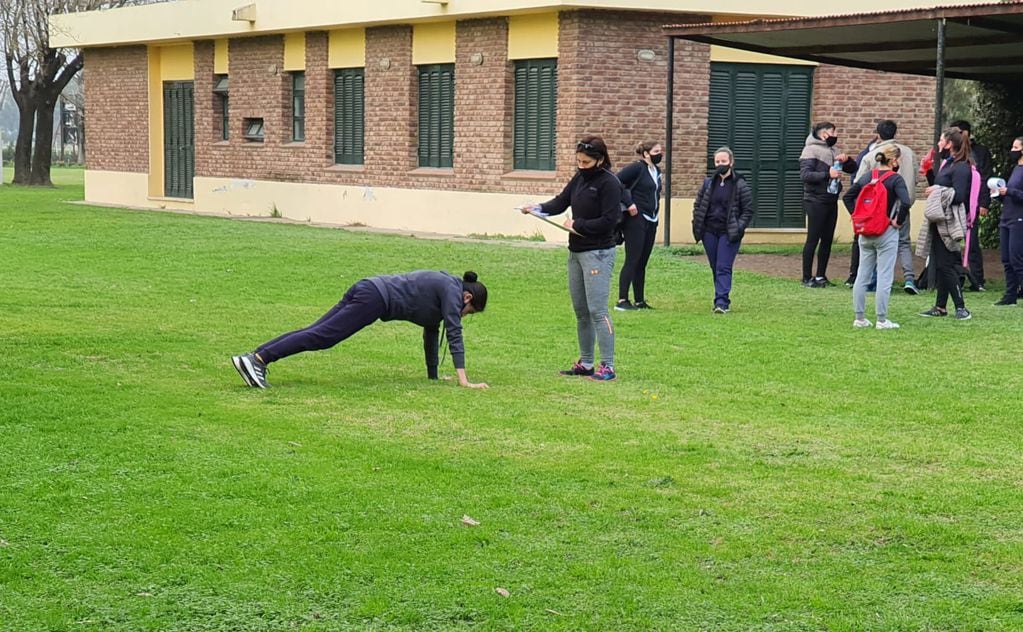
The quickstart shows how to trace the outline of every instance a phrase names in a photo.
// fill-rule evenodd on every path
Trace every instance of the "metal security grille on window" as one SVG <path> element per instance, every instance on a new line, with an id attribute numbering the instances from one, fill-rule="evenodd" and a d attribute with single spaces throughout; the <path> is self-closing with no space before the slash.
<path id="1" fill-rule="evenodd" d="M 453 167 L 454 84 L 454 64 L 424 66 L 419 68 L 419 135 L 418 154 L 420 167 Z"/>
<path id="2" fill-rule="evenodd" d="M 335 75 L 334 90 L 335 101 L 334 106 L 334 152 L 336 164 L 362 165 L 364 161 L 364 68 L 338 70 Z"/>
<path id="3" fill-rule="evenodd" d="M 555 147 L 556 143 L 557 72 L 557 58 L 515 61 L 515 86 L 513 163 L 514 169 L 543 170 L 552 171 L 556 169 Z"/>
<path id="4" fill-rule="evenodd" d="M 744 176 L 751 185 L 754 199 L 754 215 L 753 226 L 761 228 L 803 228 L 805 224 L 798 160 L 809 129 L 813 68 L 750 64 L 713 63 L 711 68 L 710 109 L 708 124 L 708 171 L 713 170 L 713 150 L 726 145 L 732 148 L 736 157 L 736 172 Z"/>
<path id="5" fill-rule="evenodd" d="M 305 102 L 304 73 L 294 73 L 293 77 L 292 96 L 293 123 L 292 126 L 292 141 L 305 141 L 305 136 L 304 131 L 305 127 L 304 123 L 305 119 Z"/>

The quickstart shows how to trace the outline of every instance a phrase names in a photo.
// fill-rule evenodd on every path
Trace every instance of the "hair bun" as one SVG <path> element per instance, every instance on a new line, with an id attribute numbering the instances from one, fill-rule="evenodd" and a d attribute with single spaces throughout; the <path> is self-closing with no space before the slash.
<path id="1" fill-rule="evenodd" d="M 479 276 L 474 272 L 468 271 L 463 274 L 463 281 L 471 283 L 477 282 Z"/>

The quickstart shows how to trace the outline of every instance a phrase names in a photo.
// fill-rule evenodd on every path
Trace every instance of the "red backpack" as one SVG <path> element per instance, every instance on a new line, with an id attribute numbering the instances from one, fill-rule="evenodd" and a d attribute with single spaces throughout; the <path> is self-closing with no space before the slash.
<path id="1" fill-rule="evenodd" d="M 856 200 L 851 219 L 855 234 L 871 237 L 882 235 L 890 225 L 888 197 L 888 190 L 883 184 L 885 180 L 894 175 L 894 171 L 887 171 L 879 176 L 879 172 L 876 168 L 872 173 L 872 178 L 869 183 L 863 186 Z"/>

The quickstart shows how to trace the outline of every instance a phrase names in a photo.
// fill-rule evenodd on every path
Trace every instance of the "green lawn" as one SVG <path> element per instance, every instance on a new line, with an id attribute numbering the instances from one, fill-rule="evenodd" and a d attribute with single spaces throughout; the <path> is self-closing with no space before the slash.
<path id="1" fill-rule="evenodd" d="M 366 630 L 388 629 L 611 630 L 1023 630 L 1023 457 L 1020 406 L 1023 309 L 997 309 L 969 294 L 972 322 L 917 318 L 934 296 L 893 296 L 892 315 L 900 331 L 853 330 L 849 290 L 807 291 L 796 282 L 738 273 L 732 314 L 712 317 L 709 273 L 704 266 L 657 251 L 648 275 L 653 312 L 617 314 L 619 381 L 604 384 L 557 377 L 576 358 L 574 320 L 566 293 L 563 250 L 493 242 L 449 243 L 268 222 L 249 222 L 65 204 L 82 196 L 81 171 L 55 171 L 56 190 L 0 190 L 0 630 Z M 403 323 L 377 324 L 331 351 L 295 356 L 270 367 L 271 390 L 245 389 L 228 357 L 316 318 L 361 276 L 415 269 L 477 270 L 491 291 L 487 312 L 465 320 L 469 378 L 490 382 L 488 392 L 426 381 L 418 327 Z"/>

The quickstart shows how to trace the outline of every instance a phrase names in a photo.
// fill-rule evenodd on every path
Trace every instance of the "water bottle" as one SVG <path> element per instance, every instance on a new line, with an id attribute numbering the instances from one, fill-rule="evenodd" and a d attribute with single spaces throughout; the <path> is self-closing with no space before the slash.
<path id="1" fill-rule="evenodd" d="M 831 178 L 828 185 L 827 190 L 828 193 L 837 195 L 839 193 L 840 185 L 840 178 Z M 833 169 L 837 170 L 841 170 L 842 164 L 840 161 L 836 160 L 833 165 Z"/>

